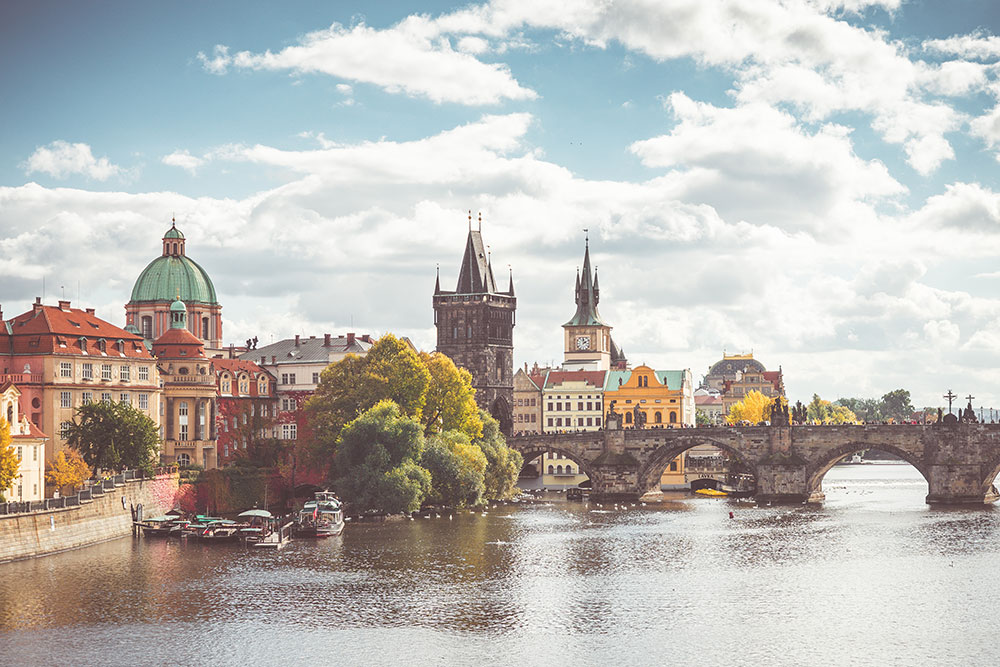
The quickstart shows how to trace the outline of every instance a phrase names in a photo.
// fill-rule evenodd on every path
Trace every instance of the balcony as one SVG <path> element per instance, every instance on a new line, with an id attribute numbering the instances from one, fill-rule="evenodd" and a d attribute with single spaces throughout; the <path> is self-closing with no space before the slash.
<path id="1" fill-rule="evenodd" d="M 0 384 L 7 382 L 10 382 L 16 385 L 37 384 L 41 384 L 43 381 L 43 375 L 39 373 L 22 373 L 20 374 L 0 374 Z"/>
<path id="2" fill-rule="evenodd" d="M 216 386 L 216 379 L 212 376 L 184 376 L 178 375 L 170 376 L 168 375 L 164 381 L 167 384 L 201 385 Z"/>

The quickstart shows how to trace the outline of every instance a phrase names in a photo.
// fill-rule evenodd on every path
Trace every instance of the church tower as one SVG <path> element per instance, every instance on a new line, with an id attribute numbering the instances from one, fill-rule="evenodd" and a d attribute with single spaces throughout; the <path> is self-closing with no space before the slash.
<path id="1" fill-rule="evenodd" d="M 513 328 L 515 324 L 516 298 L 511 274 L 508 288 L 504 293 L 498 290 L 493 275 L 490 256 L 482 240 L 480 215 L 478 229 L 473 231 L 470 211 L 468 236 L 456 289 L 452 291 L 441 290 L 438 274 L 433 298 L 434 320 L 437 332 L 437 351 L 449 356 L 457 366 L 464 367 L 471 373 L 477 404 L 497 419 L 503 432 L 510 435 L 512 426 L 513 386 Z"/>
<path id="2" fill-rule="evenodd" d="M 589 236 L 586 241 L 582 274 L 577 274 L 575 291 L 576 311 L 571 320 L 564 324 L 564 358 L 563 369 L 568 370 L 605 370 L 626 368 L 627 363 L 621 350 L 617 348 L 611 336 L 612 327 L 603 321 L 597 309 L 600 293 L 596 270 L 592 274 L 589 252 Z"/>

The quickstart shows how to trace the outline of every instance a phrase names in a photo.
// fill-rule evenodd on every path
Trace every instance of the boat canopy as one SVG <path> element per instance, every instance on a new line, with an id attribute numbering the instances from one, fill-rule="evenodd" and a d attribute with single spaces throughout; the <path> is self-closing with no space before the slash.
<path id="1" fill-rule="evenodd" d="M 273 518 L 273 515 L 269 511 L 260 509 L 251 509 L 243 512 L 238 515 L 240 517 L 252 517 Z"/>

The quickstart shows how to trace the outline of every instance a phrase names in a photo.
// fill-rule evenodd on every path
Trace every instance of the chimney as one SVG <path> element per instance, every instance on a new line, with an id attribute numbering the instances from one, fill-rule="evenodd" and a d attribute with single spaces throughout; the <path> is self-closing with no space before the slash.
<path id="1" fill-rule="evenodd" d="M 94 315 L 95 313 L 95 309 L 93 308 L 86 308 L 85 311 L 87 314 Z"/>
<path id="2" fill-rule="evenodd" d="M 348 347 L 352 346 L 355 342 L 355 333 L 348 333 L 347 336 L 347 342 L 346 347 Z"/>
<path id="3" fill-rule="evenodd" d="M 300 343 L 300 335 L 296 334 L 295 339 L 295 346 L 298 347 L 299 347 Z"/>
<path id="4" fill-rule="evenodd" d="M 331 336 L 329 333 L 325 333 L 327 334 L 324 334 L 324 341 L 323 346 L 325 347 L 329 347 L 330 345 Z"/>
<path id="5" fill-rule="evenodd" d="M 235 359 L 235 348 L 234 344 L 231 343 L 229 347 L 229 359 Z"/>
<path id="6" fill-rule="evenodd" d="M 33 312 L 37 312 L 41 310 L 42 308 L 41 297 L 36 297 L 35 301 L 33 305 Z"/>
<path id="7" fill-rule="evenodd" d="M 260 363 L 262 366 L 266 364 L 266 356 L 261 356 L 260 359 Z"/>
<path id="8" fill-rule="evenodd" d="M 272 355 L 271 359 L 271 363 L 272 365 L 276 364 L 276 356 Z"/>
<path id="9" fill-rule="evenodd" d="M 70 309 L 71 302 L 68 300 L 59 300 L 58 305 L 60 309 L 66 311 Z"/>
<path id="10" fill-rule="evenodd" d="M 370 343 L 372 342 L 371 338 L 369 334 L 365 334 L 360 337 L 360 340 L 366 343 Z"/>

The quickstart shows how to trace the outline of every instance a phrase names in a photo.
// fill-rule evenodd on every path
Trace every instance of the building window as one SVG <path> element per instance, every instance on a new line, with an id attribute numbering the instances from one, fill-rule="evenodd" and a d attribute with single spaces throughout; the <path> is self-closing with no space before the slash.
<path id="1" fill-rule="evenodd" d="M 82 379 L 87 380 L 93 380 L 93 363 L 82 363 Z"/>
<path id="2" fill-rule="evenodd" d="M 223 376 L 221 383 L 221 389 L 222 393 L 227 394 L 231 393 L 231 384 L 230 380 L 227 376 Z"/>
<path id="3" fill-rule="evenodd" d="M 297 436 L 297 424 L 282 424 L 282 439 L 289 440 L 295 440 Z"/>
<path id="4" fill-rule="evenodd" d="M 662 414 L 659 410 L 654 413 L 654 423 L 662 423 Z"/>
<path id="5" fill-rule="evenodd" d="M 563 422 L 562 418 L 557 418 L 556 421 L 556 425 L 557 427 L 561 427 Z"/>
<path id="6" fill-rule="evenodd" d="M 592 425 L 593 418 L 589 417 L 588 417 L 586 421 L 586 425 L 588 426 L 592 426 L 593 424 Z"/>
<path id="7" fill-rule="evenodd" d="M 578 402 L 578 411 L 583 411 L 584 407 L 583 408 L 584 404 L 583 402 Z"/>
<path id="8" fill-rule="evenodd" d="M 129 393 L 123 391 L 120 395 L 120 403 L 125 404 L 130 404 L 131 402 Z"/>
<path id="9" fill-rule="evenodd" d="M 563 467 L 562 465 L 558 465 L 556 469 L 556 474 L 563 474 Z"/>
<path id="10" fill-rule="evenodd" d="M 178 416 L 188 416 L 188 403 L 185 401 L 180 401 L 178 407 Z"/>
<path id="11" fill-rule="evenodd" d="M 60 394 L 60 408 L 68 408 L 72 407 L 72 397 L 71 392 L 66 391 L 62 391 Z"/>
<path id="12" fill-rule="evenodd" d="M 315 384 L 319 384 L 320 380 L 320 373 L 316 372 L 312 373 L 312 383 Z"/>
<path id="13" fill-rule="evenodd" d="M 60 376 L 64 378 L 72 378 L 72 362 L 60 362 Z"/>
<path id="14" fill-rule="evenodd" d="M 149 394 L 145 393 L 140 393 L 138 396 L 138 408 L 144 410 L 148 410 L 149 404 Z"/>
<path id="15" fill-rule="evenodd" d="M 153 339 L 153 324 L 151 316 L 143 316 L 141 319 L 141 329 L 143 338 L 148 339 Z"/>
<path id="16" fill-rule="evenodd" d="M 554 466 L 550 465 L 548 467 L 548 474 L 554 474 Z"/>
<path id="17" fill-rule="evenodd" d="M 595 417 L 595 425 L 597 426 L 601 426 L 601 422 L 602 418 L 601 417 L 597 417 L 596 419 Z"/>
<path id="18" fill-rule="evenodd" d="M 207 340 L 210 336 L 209 335 L 209 318 L 205 317 L 202 320 L 202 338 Z"/>
<path id="19" fill-rule="evenodd" d="M 120 381 L 125 382 L 130 382 L 130 367 L 126 365 L 120 366 Z"/>
<path id="20" fill-rule="evenodd" d="M 296 384 L 296 377 L 295 373 L 283 373 L 281 376 L 281 383 L 285 385 L 292 385 Z"/>
<path id="21" fill-rule="evenodd" d="M 111 364 L 102 364 L 101 369 L 101 376 L 102 380 L 109 381 L 112 379 L 112 368 Z"/>
<path id="22" fill-rule="evenodd" d="M 584 418 L 580 417 L 578 417 L 577 420 L 577 425 L 579 426 L 583 426 L 584 424 Z"/>
<path id="23" fill-rule="evenodd" d="M 239 390 L 241 395 L 249 395 L 249 378 L 245 376 L 241 376 L 239 382 Z"/>
<path id="24" fill-rule="evenodd" d="M 678 463 L 676 459 L 672 460 L 670 466 L 670 471 L 675 473 L 678 469 Z"/>
<path id="25" fill-rule="evenodd" d="M 112 401 L 112 394 L 109 392 L 103 392 L 101 395 L 101 401 L 109 405 Z"/>
<path id="26" fill-rule="evenodd" d="M 625 423 L 627 424 L 631 424 L 632 422 L 632 413 L 630 412 L 626 412 L 625 415 Z"/>
<path id="27" fill-rule="evenodd" d="M 179 428 L 179 441 L 188 441 L 188 424 L 181 424 Z"/>
<path id="28" fill-rule="evenodd" d="M 550 411 L 553 411 L 553 403 L 549 402 L 551 403 L 548 403 L 548 408 L 546 408 Z"/>
<path id="29" fill-rule="evenodd" d="M 88 404 L 93 402 L 93 396 L 92 392 L 82 392 L 81 397 L 81 404 Z"/>
<path id="30" fill-rule="evenodd" d="M 145 366 L 140 366 L 138 369 L 138 379 L 141 381 L 149 381 L 149 367 Z"/>
<path id="31" fill-rule="evenodd" d="M 191 461 L 190 457 L 188 453 L 184 452 L 177 455 L 177 461 L 178 465 L 182 466 L 186 466 L 190 465 Z"/>
<path id="32" fill-rule="evenodd" d="M 553 425 L 553 417 L 552 419 L 551 417 L 547 419 L 547 426 L 552 427 Z"/>
<path id="33" fill-rule="evenodd" d="M 677 421 L 677 413 L 672 411 L 670 413 L 669 420 L 671 424 L 676 423 Z"/>

